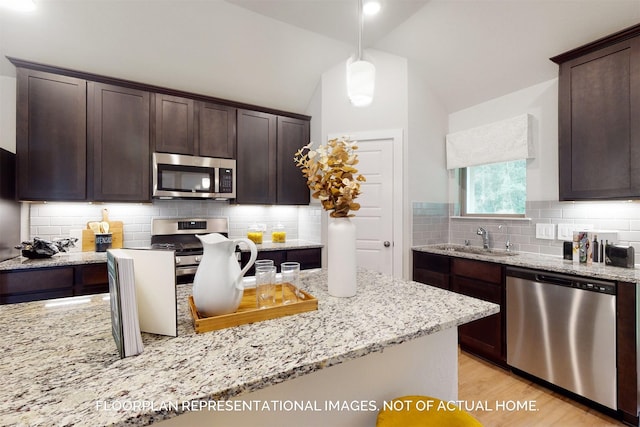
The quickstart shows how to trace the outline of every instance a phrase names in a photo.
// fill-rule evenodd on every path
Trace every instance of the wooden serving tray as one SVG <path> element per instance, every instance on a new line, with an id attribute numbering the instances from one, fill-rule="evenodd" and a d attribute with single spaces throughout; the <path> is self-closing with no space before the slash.
<path id="1" fill-rule="evenodd" d="M 192 295 L 187 296 L 193 320 L 194 328 L 197 333 L 212 331 L 254 322 L 267 320 L 309 311 L 317 310 L 318 300 L 310 294 L 302 290 L 298 291 L 304 295 L 304 300 L 284 305 L 282 303 L 281 285 L 278 285 L 276 304 L 275 306 L 261 309 L 257 308 L 256 289 L 254 288 L 245 289 L 240 305 L 237 311 L 229 314 L 210 317 L 202 317 L 197 311 Z M 292 292 L 289 287 L 287 287 L 287 292 Z"/>

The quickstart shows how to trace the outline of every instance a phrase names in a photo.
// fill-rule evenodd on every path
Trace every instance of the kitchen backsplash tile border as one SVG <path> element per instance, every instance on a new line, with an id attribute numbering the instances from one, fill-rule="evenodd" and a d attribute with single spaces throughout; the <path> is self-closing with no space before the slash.
<path id="1" fill-rule="evenodd" d="M 640 265 L 640 203 L 624 201 L 583 202 L 527 201 L 525 217 L 529 220 L 455 218 L 457 207 L 452 203 L 413 202 L 412 245 L 416 246 L 437 243 L 465 244 L 465 240 L 469 240 L 472 246 L 482 246 L 481 237 L 476 234 L 477 228 L 481 226 L 486 228 L 489 232 L 491 248 L 502 249 L 508 237 L 513 250 L 531 253 L 558 256 L 562 256 L 562 240 L 557 240 L 557 224 L 590 224 L 597 230 L 613 230 L 618 232 L 618 244 L 634 246 L 636 255 L 635 263 Z M 555 224 L 556 239 L 548 240 L 536 238 L 536 227 L 537 223 Z"/>
<path id="2" fill-rule="evenodd" d="M 73 230 L 80 230 L 86 227 L 87 222 L 101 219 L 102 209 L 108 208 L 110 220 L 124 221 L 124 245 L 128 247 L 148 246 L 150 242 L 151 222 L 152 218 L 198 217 L 202 216 L 211 217 L 221 216 L 229 218 L 230 238 L 245 237 L 248 226 L 254 223 L 265 224 L 268 230 L 279 223 L 284 225 L 289 239 L 302 239 L 314 242 L 320 242 L 321 207 L 317 206 L 260 206 L 232 205 L 227 202 L 190 200 L 157 200 L 150 204 L 137 204 L 117 203 L 99 204 L 77 203 L 29 203 L 29 228 L 30 238 L 39 237 L 46 239 L 69 236 Z"/>

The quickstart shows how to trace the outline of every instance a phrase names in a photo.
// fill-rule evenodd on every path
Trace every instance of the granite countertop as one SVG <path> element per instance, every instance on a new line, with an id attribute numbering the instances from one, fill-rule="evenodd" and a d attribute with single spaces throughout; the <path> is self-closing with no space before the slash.
<path id="1" fill-rule="evenodd" d="M 640 283 L 640 271 L 636 269 L 608 266 L 603 263 L 583 264 L 575 264 L 570 260 L 565 260 L 559 256 L 544 255 L 522 252 L 513 252 L 513 255 L 505 255 L 505 250 L 492 250 L 488 253 L 482 253 L 483 249 L 478 247 L 476 253 L 468 253 L 455 250 L 465 247 L 461 245 L 449 244 L 436 244 L 413 247 L 414 251 L 424 252 L 497 263 L 509 266 L 537 269 L 587 277 L 635 283 Z"/>
<path id="2" fill-rule="evenodd" d="M 264 240 L 262 244 L 256 244 L 258 251 L 268 251 L 281 250 L 300 249 L 321 248 L 324 246 L 321 244 L 299 239 L 288 239 L 283 243 L 273 243 L 273 242 Z M 249 251 L 245 244 L 241 244 L 240 247 L 242 251 Z"/>
<path id="3" fill-rule="evenodd" d="M 59 425 L 102 426 L 146 425 L 178 415 L 181 402 L 225 399 L 254 391 L 414 339 L 497 313 L 498 305 L 415 282 L 401 280 L 364 270 L 358 270 L 358 294 L 351 298 L 337 298 L 327 295 L 326 270 L 302 272 L 302 287 L 319 299 L 318 310 L 281 318 L 195 335 L 187 305 L 187 296 L 191 294 L 191 285 L 178 285 L 179 336 L 175 338 L 143 334 L 144 353 L 120 360 L 112 337 L 108 295 L 93 295 L 87 303 L 46 308 L 44 301 L 0 306 L 3 334 L 0 348 L 3 359 L 0 369 L 3 385 L 0 391 L 0 425 Z M 127 410 L 113 410 L 113 402 L 123 406 L 130 405 Z"/>
<path id="4" fill-rule="evenodd" d="M 8 271 L 22 269 L 45 268 L 77 265 L 95 263 L 106 263 L 106 252 L 95 252 L 73 252 L 59 253 L 49 258 L 31 259 L 21 256 L 0 262 L 0 271 Z M 266 242 L 257 246 L 258 251 L 284 250 L 314 248 L 323 248 L 322 244 L 315 243 L 298 239 L 291 239 L 283 243 L 278 243 Z M 241 245 L 242 251 L 248 251 L 245 245 Z"/>
<path id="5" fill-rule="evenodd" d="M 0 271 L 6 271 L 22 269 L 42 268 L 66 266 L 96 263 L 106 263 L 107 259 L 106 252 L 60 252 L 48 258 L 32 259 L 20 256 L 1 262 L 0 263 Z"/>

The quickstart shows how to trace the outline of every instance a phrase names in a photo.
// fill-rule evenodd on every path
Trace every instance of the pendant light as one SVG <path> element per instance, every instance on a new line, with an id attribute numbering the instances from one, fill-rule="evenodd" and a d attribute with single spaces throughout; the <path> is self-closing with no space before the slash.
<path id="1" fill-rule="evenodd" d="M 361 107 L 370 105 L 373 99 L 375 86 L 375 67 L 371 62 L 365 61 L 362 57 L 362 41 L 363 19 L 363 11 L 362 0 L 358 0 L 358 50 L 355 60 L 351 58 L 347 61 L 347 93 L 351 104 L 357 107 Z"/>

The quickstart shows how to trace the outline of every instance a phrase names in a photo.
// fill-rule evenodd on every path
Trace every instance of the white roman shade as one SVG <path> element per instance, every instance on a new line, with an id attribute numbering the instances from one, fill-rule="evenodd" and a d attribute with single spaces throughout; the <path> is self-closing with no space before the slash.
<path id="1" fill-rule="evenodd" d="M 452 169 L 494 163 L 534 158 L 534 151 L 532 139 L 532 115 L 524 114 L 513 118 L 466 130 L 448 134 L 446 140 L 447 169 Z"/>

